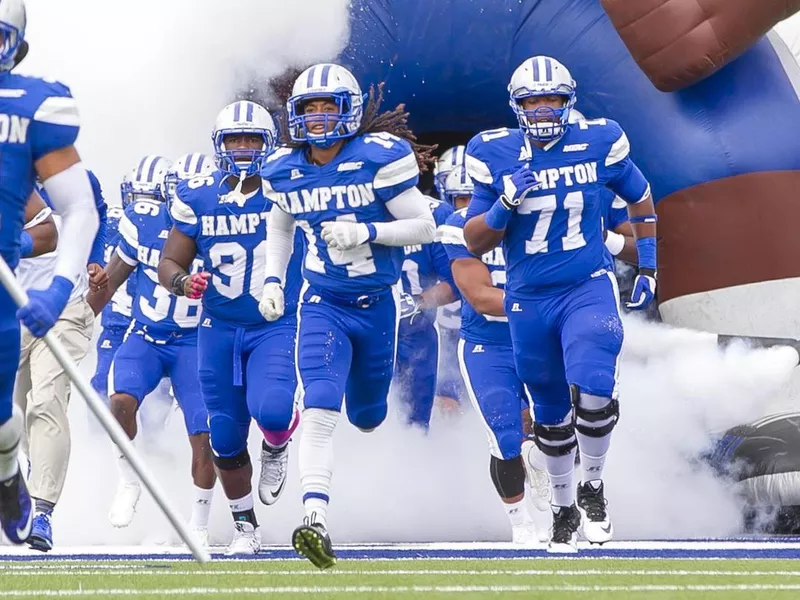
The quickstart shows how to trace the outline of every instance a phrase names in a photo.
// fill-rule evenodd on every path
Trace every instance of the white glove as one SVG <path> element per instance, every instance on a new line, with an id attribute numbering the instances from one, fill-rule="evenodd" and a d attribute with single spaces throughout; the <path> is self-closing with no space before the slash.
<path id="1" fill-rule="evenodd" d="M 330 221 L 322 223 L 321 237 L 326 243 L 330 247 L 341 250 L 350 250 L 368 241 L 369 237 L 369 230 L 366 224 L 347 221 Z"/>
<path id="2" fill-rule="evenodd" d="M 281 285 L 275 282 L 267 282 L 262 291 L 261 300 L 258 307 L 260 312 L 266 320 L 271 322 L 276 320 L 283 316 L 285 308 L 284 293 Z"/>

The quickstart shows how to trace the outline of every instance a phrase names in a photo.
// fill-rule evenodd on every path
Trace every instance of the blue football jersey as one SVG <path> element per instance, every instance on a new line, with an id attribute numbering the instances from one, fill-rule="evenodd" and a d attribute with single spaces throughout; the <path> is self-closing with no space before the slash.
<path id="1" fill-rule="evenodd" d="M 323 166 L 312 165 L 307 159 L 305 149 L 280 148 L 269 157 L 262 172 L 265 195 L 287 213 L 292 214 L 306 238 L 306 251 L 303 267 L 303 276 L 313 286 L 345 294 L 360 294 L 379 291 L 395 284 L 399 278 L 404 255 L 403 248 L 367 243 L 346 251 L 329 248 L 321 237 L 322 223 L 332 221 L 385 222 L 394 220 L 385 203 L 418 184 L 419 172 L 415 155 L 407 142 L 386 132 L 358 136 L 348 141 L 333 161 Z"/>
<path id="2" fill-rule="evenodd" d="M 629 217 L 627 210 L 627 203 L 616 195 L 614 192 L 607 188 L 604 191 L 604 201 L 607 206 L 604 216 L 604 227 L 609 230 L 614 230 L 620 225 L 628 221 Z"/>
<path id="3" fill-rule="evenodd" d="M 133 332 L 143 331 L 156 340 L 165 340 L 176 334 L 184 335 L 195 331 L 200 317 L 201 301 L 173 295 L 158 283 L 157 269 L 162 250 L 170 229 L 173 225 L 165 203 L 142 198 L 127 206 L 119 225 L 120 238 L 117 248 L 118 255 L 128 264 L 136 267 L 136 292 L 133 303 L 132 316 L 135 322 Z M 202 267 L 202 261 L 195 259 L 191 272 L 199 272 Z"/>
<path id="4" fill-rule="evenodd" d="M 266 246 L 266 224 L 273 204 L 266 199 L 260 189 L 250 196 L 241 204 L 227 200 L 226 194 L 232 190 L 225 181 L 226 175 L 217 171 L 211 175 L 181 182 L 176 189 L 176 197 L 172 204 L 171 213 L 176 228 L 196 241 L 198 255 L 203 261 L 203 269 L 210 274 L 209 285 L 202 299 L 204 312 L 222 321 L 241 326 L 262 325 L 266 322 L 258 309 L 265 278 Z M 297 231 L 294 251 L 288 267 L 284 291 L 286 315 L 294 315 L 302 282 L 301 265 L 304 250 L 302 233 Z"/>
<path id="5" fill-rule="evenodd" d="M 4 72 L 0 75 L 0 254 L 13 269 L 19 261 L 19 241 L 23 226 L 25 204 L 34 188 L 35 175 L 34 162 L 51 152 L 73 145 L 79 132 L 79 118 L 75 102 L 66 86 L 56 82 Z"/>
<path id="6" fill-rule="evenodd" d="M 489 209 L 503 192 L 505 180 L 525 164 L 529 165 L 540 186 L 530 193 L 514 211 L 505 233 L 504 243 L 509 293 L 541 295 L 563 292 L 600 270 L 612 268 L 610 254 L 605 251 L 602 227 L 608 206 L 604 188 L 608 188 L 627 202 L 638 202 L 647 195 L 649 187 L 641 172 L 629 157 L 630 147 L 626 136 L 615 121 L 599 119 L 571 124 L 563 136 L 542 149 L 531 144 L 519 129 L 502 129 L 485 132 L 473 137 L 467 148 L 467 166 L 476 188 L 467 213 L 468 219 Z"/>
<path id="7" fill-rule="evenodd" d="M 461 305 L 461 337 L 470 343 L 511 345 L 510 331 L 507 317 L 500 317 L 478 313 L 464 298 Z M 463 233 L 463 228 L 467 220 L 467 208 L 456 211 L 448 219 L 445 226 L 440 229 L 442 243 L 451 261 L 462 258 L 476 258 L 467 248 Z M 488 268 L 493 285 L 499 289 L 504 289 L 506 281 L 505 259 L 502 244 L 480 257 L 482 261 Z"/>
<path id="8" fill-rule="evenodd" d="M 123 285 L 118 288 L 111 300 L 104 308 L 101 314 L 101 323 L 104 328 L 126 328 L 130 325 L 132 310 L 133 297 L 136 292 L 136 271 L 134 271 Z M 108 264 L 119 242 L 120 237 L 118 229 L 120 220 L 117 215 L 117 211 L 122 212 L 120 208 L 109 208 L 108 215 L 106 237 L 106 242 L 104 250 L 104 262 Z"/>
<path id="9" fill-rule="evenodd" d="M 422 244 L 404 247 L 405 257 L 402 267 L 402 275 L 401 279 L 404 292 L 413 295 L 419 294 L 432 287 L 441 281 L 447 281 L 455 288 L 450 270 L 449 261 L 445 250 L 440 242 L 435 242 L 428 244 Z M 437 227 L 443 226 L 453 211 L 452 207 L 447 203 L 430 198 L 430 206 Z"/>

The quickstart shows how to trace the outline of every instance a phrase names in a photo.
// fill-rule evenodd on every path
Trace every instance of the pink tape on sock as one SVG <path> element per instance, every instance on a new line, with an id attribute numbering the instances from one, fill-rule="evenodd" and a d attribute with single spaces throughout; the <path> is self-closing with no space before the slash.
<path id="1" fill-rule="evenodd" d="M 300 414 L 299 410 L 295 409 L 294 416 L 287 431 L 269 431 L 260 428 L 265 439 L 268 445 L 275 447 L 280 447 L 287 443 L 299 424 L 300 420 Z"/>

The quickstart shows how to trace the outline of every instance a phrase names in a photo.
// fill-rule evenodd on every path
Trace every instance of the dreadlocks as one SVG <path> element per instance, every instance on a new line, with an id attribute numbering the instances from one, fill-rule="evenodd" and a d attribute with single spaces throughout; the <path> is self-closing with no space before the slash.
<path id="1" fill-rule="evenodd" d="M 425 172 L 430 169 L 435 161 L 433 154 L 438 145 L 424 145 L 417 143 L 417 137 L 407 126 L 409 113 L 405 111 L 405 105 L 401 104 L 392 110 L 379 113 L 383 98 L 384 83 L 382 82 L 376 86 L 370 85 L 368 98 L 362 122 L 357 134 L 386 132 L 406 140 L 410 145 L 417 159 L 420 171 Z"/>

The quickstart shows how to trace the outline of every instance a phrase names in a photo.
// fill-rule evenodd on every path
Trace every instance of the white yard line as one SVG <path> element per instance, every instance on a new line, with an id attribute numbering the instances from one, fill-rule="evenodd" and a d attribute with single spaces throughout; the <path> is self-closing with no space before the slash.
<path id="1" fill-rule="evenodd" d="M 150 569 L 135 566 L 131 568 L 118 566 L 93 566 L 89 567 L 77 565 L 2 565 L 0 569 L 3 577 L 16 575 L 28 577 L 45 576 L 180 576 L 203 577 L 227 576 L 300 577 L 316 576 L 325 577 L 348 576 L 503 576 L 542 577 L 554 576 L 565 577 L 598 576 L 664 576 L 687 577 L 697 576 L 708 577 L 764 577 L 769 576 L 800 577 L 800 571 L 698 570 L 602 570 L 598 569 L 584 570 L 489 570 L 427 569 L 407 570 L 403 569 L 375 570 L 332 570 L 324 571 L 307 569 L 289 570 L 250 569 L 244 570 L 202 570 Z"/>
<path id="2" fill-rule="evenodd" d="M 207 587 L 185 588 L 158 588 L 137 590 L 108 588 L 63 590 L 48 589 L 32 590 L 0 590 L 0 597 L 104 597 L 147 596 L 190 596 L 223 595 L 231 597 L 235 595 L 296 594 L 366 594 L 389 593 L 401 594 L 412 593 L 507 593 L 542 592 L 559 593 L 634 592 L 722 592 L 745 591 L 800 591 L 800 585 L 667 585 L 609 586 L 600 585 L 592 586 L 476 586 L 362 586 L 322 587 L 300 586 L 267 587 L 213 588 Z"/>

